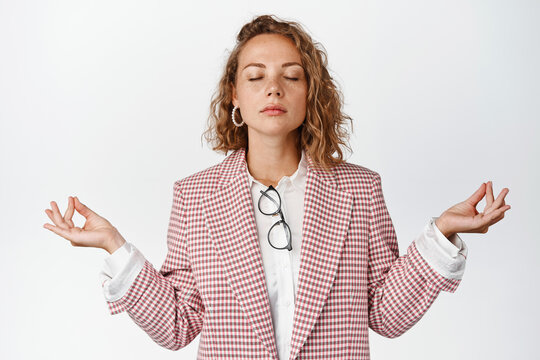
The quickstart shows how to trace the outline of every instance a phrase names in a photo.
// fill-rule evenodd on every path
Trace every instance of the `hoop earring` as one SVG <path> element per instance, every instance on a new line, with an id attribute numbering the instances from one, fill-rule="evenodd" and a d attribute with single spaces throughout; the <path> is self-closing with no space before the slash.
<path id="1" fill-rule="evenodd" d="M 243 119 L 241 123 L 237 123 L 235 120 L 235 113 L 236 109 L 238 109 L 237 105 L 236 107 L 235 105 L 234 107 L 231 114 L 232 116 L 232 122 L 233 122 L 235 126 L 240 127 L 244 125 L 244 122 Z"/>

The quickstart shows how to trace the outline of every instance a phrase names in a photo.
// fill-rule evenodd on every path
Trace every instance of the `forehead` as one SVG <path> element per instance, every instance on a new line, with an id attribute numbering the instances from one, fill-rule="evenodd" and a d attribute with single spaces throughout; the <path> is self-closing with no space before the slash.
<path id="1" fill-rule="evenodd" d="M 275 62 L 279 63 L 293 61 L 301 63 L 301 58 L 300 54 L 292 40 L 282 35 L 276 34 L 260 34 L 249 40 L 244 46 L 239 55 L 239 66 L 252 62 L 260 62 L 264 63 L 269 62 Z"/>

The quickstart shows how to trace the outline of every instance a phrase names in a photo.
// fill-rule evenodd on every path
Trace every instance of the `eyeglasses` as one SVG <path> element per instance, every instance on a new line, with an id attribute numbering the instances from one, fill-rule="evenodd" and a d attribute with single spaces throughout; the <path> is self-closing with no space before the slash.
<path id="1" fill-rule="evenodd" d="M 292 251 L 291 232 L 289 225 L 285 221 L 281 208 L 281 199 L 277 190 L 271 185 L 265 191 L 261 190 L 260 191 L 262 195 L 259 199 L 258 204 L 259 211 L 264 214 L 267 215 L 275 216 L 279 214 L 281 219 L 272 225 L 272 226 L 269 230 L 267 237 L 270 245 L 276 249 L 286 249 Z"/>

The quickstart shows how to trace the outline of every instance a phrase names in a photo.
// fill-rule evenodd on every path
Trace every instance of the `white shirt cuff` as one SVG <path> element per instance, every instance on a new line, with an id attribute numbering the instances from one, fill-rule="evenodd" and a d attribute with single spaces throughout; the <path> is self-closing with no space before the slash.
<path id="1" fill-rule="evenodd" d="M 111 277 L 113 277 L 120 272 L 120 271 L 127 263 L 129 258 L 130 250 L 130 246 L 126 241 L 121 247 L 116 250 L 111 254 L 104 259 L 104 261 L 107 265 L 110 272 Z"/>
<path id="2" fill-rule="evenodd" d="M 447 278 L 454 279 L 462 279 L 465 268 L 468 249 L 466 245 L 456 232 L 447 239 L 436 226 L 435 221 L 438 217 L 432 217 L 425 227 L 423 232 L 415 240 L 415 244 L 419 252 L 426 262 L 436 271 L 441 275 Z"/>
<path id="3" fill-rule="evenodd" d="M 121 299 L 127 292 L 142 269 L 146 260 L 142 254 L 133 244 L 126 242 L 119 248 L 105 258 L 102 269 L 99 274 L 99 276 L 103 289 L 104 296 L 107 301 L 112 302 Z"/>

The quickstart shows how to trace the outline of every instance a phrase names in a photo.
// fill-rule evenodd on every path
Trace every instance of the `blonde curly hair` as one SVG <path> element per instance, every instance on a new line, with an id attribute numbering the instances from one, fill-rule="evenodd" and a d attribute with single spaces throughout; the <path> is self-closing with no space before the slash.
<path id="1" fill-rule="evenodd" d="M 246 126 L 238 127 L 232 123 L 231 113 L 233 108 L 232 99 L 232 85 L 236 85 L 236 76 L 240 52 L 250 39 L 261 34 L 279 34 L 287 37 L 293 41 L 301 56 L 308 87 L 306 107 L 306 117 L 298 129 L 299 133 L 298 141 L 300 146 L 309 154 L 316 164 L 325 169 L 335 166 L 345 161 L 341 145 L 352 151 L 348 144 L 349 134 L 346 127 L 346 120 L 350 121 L 352 131 L 352 118 L 342 112 L 343 102 L 343 96 L 327 69 L 328 64 L 326 52 L 321 44 L 313 40 L 298 22 L 282 20 L 273 15 L 262 15 L 256 17 L 250 22 L 243 26 L 237 36 L 236 44 L 230 53 L 222 76 L 212 97 L 207 125 L 203 135 L 214 151 L 226 153 L 230 150 L 235 150 L 248 146 L 248 134 Z M 337 151 L 337 158 L 332 156 Z"/>

